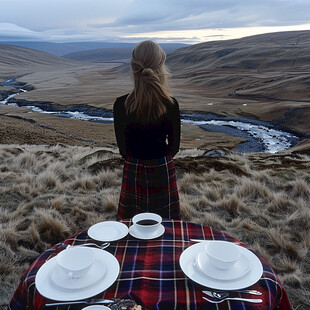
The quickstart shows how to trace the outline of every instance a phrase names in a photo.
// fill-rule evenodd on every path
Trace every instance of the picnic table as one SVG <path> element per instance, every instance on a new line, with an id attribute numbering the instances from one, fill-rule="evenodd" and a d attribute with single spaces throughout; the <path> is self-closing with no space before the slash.
<path id="1" fill-rule="evenodd" d="M 189 239 L 221 240 L 234 242 L 248 250 L 248 247 L 231 236 L 220 231 L 207 226 L 179 220 L 165 220 L 161 223 L 164 227 L 164 233 L 159 237 L 152 239 L 139 239 L 129 234 L 119 240 L 113 241 L 105 250 L 114 256 L 119 264 L 119 273 L 114 283 L 105 290 L 99 293 L 96 297 L 111 299 L 111 298 L 132 299 L 144 309 L 254 309 L 272 309 L 289 310 L 290 306 L 286 292 L 272 268 L 259 254 L 249 249 L 260 261 L 263 269 L 262 274 L 258 281 L 248 288 L 262 292 L 261 303 L 251 303 L 232 300 L 216 304 L 210 303 L 202 298 L 207 296 L 201 292 L 207 288 L 186 275 L 180 265 L 180 257 L 185 250 L 198 243 Z M 13 310 L 30 309 L 43 309 L 47 303 L 56 302 L 41 295 L 35 286 L 35 277 L 38 271 L 46 261 L 54 257 L 68 245 L 80 245 L 91 242 L 102 243 L 89 237 L 86 229 L 57 244 L 43 253 L 36 259 L 23 276 L 12 298 L 9 309 Z M 83 309 L 83 304 L 57 307 L 46 307 L 46 309 Z M 120 221 L 129 227 L 132 223 L 130 219 Z M 244 298 L 245 294 L 235 292 L 232 296 Z M 255 298 L 259 297 L 246 294 L 246 298 Z"/>

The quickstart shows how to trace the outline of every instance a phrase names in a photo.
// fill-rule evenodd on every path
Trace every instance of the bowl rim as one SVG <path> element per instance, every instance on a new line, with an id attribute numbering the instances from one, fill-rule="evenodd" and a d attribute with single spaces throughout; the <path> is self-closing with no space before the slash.
<path id="1" fill-rule="evenodd" d="M 210 257 L 220 262 L 227 263 L 231 263 L 235 262 L 240 258 L 241 254 L 241 252 L 237 245 L 231 242 L 223 241 L 223 243 L 210 243 L 205 246 L 205 253 Z M 218 246 L 222 247 L 223 245 L 224 247 L 226 246 L 231 249 L 233 249 L 237 250 L 232 253 L 230 251 L 230 254 L 234 254 L 233 256 L 229 255 L 225 256 L 226 257 L 221 256 L 217 256 L 216 253 L 212 252 L 210 253 L 208 250 L 208 246 L 210 251 L 210 245 L 213 246 Z"/>
<path id="2" fill-rule="evenodd" d="M 58 265 L 62 268 L 68 271 L 81 271 L 85 269 L 86 269 L 93 264 L 96 258 L 95 259 L 95 255 L 91 248 L 79 246 L 71 247 L 67 248 L 69 249 L 64 249 L 64 250 L 57 254 L 56 259 Z M 75 269 L 74 266 L 70 266 L 69 264 L 63 264 L 61 261 L 62 258 L 67 254 L 73 251 L 77 251 L 77 248 L 80 252 L 81 251 L 87 252 L 88 256 L 88 259 L 84 261 L 88 263 L 83 263 L 85 264 L 81 267 L 77 266 Z"/>
<path id="3" fill-rule="evenodd" d="M 141 227 L 146 227 L 144 228 L 151 227 L 149 228 L 154 227 L 160 225 L 162 222 L 162 217 L 158 214 L 151 212 L 142 212 L 144 213 L 139 213 L 135 215 L 132 219 L 133 224 L 138 226 Z M 150 225 L 143 225 L 136 223 L 140 220 L 142 220 L 143 219 L 152 219 L 157 221 L 157 223 Z M 140 218 L 141 217 L 143 218 Z"/>

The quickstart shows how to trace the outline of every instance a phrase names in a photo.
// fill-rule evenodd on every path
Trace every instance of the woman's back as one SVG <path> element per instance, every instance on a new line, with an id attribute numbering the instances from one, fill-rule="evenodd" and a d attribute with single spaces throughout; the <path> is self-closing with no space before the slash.
<path id="1" fill-rule="evenodd" d="M 171 154 L 172 158 L 179 150 L 180 138 L 180 116 L 178 102 L 174 99 L 174 104 L 169 103 L 165 103 L 166 111 L 162 116 L 155 120 L 146 122 L 142 122 L 134 113 L 127 114 L 125 104 L 128 95 L 117 98 L 114 105 L 114 113 L 115 131 L 121 155 L 124 157 L 126 154 L 133 157 L 143 159 L 150 159 L 159 158 Z M 168 136 L 168 145 L 166 142 Z"/>
<path id="2" fill-rule="evenodd" d="M 166 55 L 156 42 L 148 41 L 143 41 L 135 47 L 132 53 L 131 65 L 134 82 L 134 89 L 130 94 L 117 98 L 114 104 L 114 125 L 117 143 L 121 154 L 124 159 L 123 179 L 117 215 L 118 219 L 129 218 L 140 212 L 155 212 L 164 218 L 179 219 L 180 215 L 179 201 L 173 157 L 179 150 L 180 138 L 180 114 L 178 102 L 171 97 L 166 81 L 167 71 L 164 64 Z"/>

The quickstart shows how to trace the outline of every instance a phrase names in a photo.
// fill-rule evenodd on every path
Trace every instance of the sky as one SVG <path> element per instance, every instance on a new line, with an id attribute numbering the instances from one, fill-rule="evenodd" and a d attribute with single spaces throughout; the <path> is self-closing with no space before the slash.
<path id="1" fill-rule="evenodd" d="M 310 30 L 310 0 L 26 0 L 0 0 L 0 41 L 43 41 L 63 43 L 68 42 L 96 41 L 115 42 L 136 42 L 146 39 L 152 39 L 158 42 L 172 42 L 192 44 L 209 41 L 238 38 L 250 35 L 272 32 L 298 30 Z"/>

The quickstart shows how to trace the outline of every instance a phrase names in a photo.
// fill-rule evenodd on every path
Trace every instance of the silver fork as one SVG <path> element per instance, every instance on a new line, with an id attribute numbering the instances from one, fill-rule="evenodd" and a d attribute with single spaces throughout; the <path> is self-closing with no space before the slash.
<path id="1" fill-rule="evenodd" d="M 95 243 L 88 243 L 77 245 L 73 245 L 76 246 L 92 246 L 90 247 L 94 246 L 98 248 L 103 249 L 107 248 L 110 244 L 109 242 L 104 242 L 106 243 L 103 243 L 99 245 Z M 68 245 L 67 249 L 69 247 Z"/>
<path id="2" fill-rule="evenodd" d="M 243 293 L 255 295 L 262 295 L 262 293 L 256 290 L 243 290 L 227 291 L 212 291 L 204 290 L 202 291 L 205 295 L 206 294 L 211 297 L 214 297 L 220 299 L 224 298 L 229 296 L 230 293 Z"/>
<path id="3" fill-rule="evenodd" d="M 234 297 L 229 297 L 218 300 L 212 300 L 205 297 L 201 297 L 205 300 L 209 302 L 214 303 L 216 304 L 221 303 L 228 300 L 235 301 L 239 301 L 253 303 L 261 303 L 262 301 L 262 299 L 250 299 Z"/>

